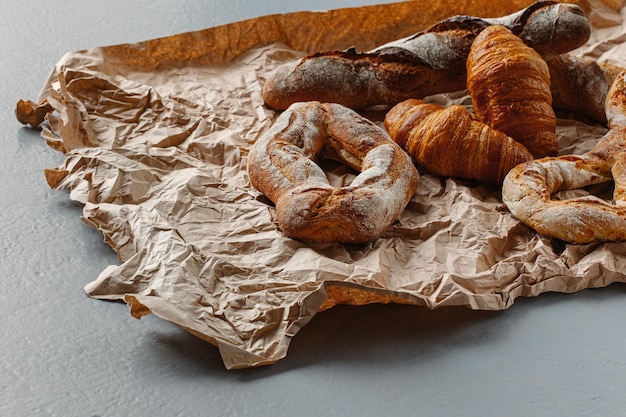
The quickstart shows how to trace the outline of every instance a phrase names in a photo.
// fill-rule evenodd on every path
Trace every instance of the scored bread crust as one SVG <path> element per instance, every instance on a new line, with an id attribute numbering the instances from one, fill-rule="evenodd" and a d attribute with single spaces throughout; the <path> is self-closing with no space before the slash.
<path id="1" fill-rule="evenodd" d="M 609 89 L 618 75 L 625 68 L 605 62 L 598 62 L 590 58 L 579 57 L 568 54 L 562 54 L 549 58 L 547 62 L 550 74 L 552 103 L 554 108 L 570 111 L 587 117 L 595 121 L 606 124 L 605 101 Z"/>
<path id="2" fill-rule="evenodd" d="M 486 19 L 470 16 L 456 16 L 443 20 L 423 31 L 412 36 L 383 45 L 371 51 L 362 53 L 355 50 L 337 51 L 321 51 L 279 67 L 266 79 L 262 92 L 265 103 L 271 108 L 282 110 L 295 102 L 314 101 L 339 103 L 354 109 L 383 104 L 394 104 L 409 98 L 420 98 L 439 93 L 456 91 L 464 89 L 466 72 L 465 62 L 472 43 L 477 35 L 486 28 L 498 24 L 507 27 L 546 58 L 570 51 L 584 44 L 590 37 L 590 24 L 582 9 L 576 5 L 547 1 L 540 1 L 520 11 L 498 18 Z"/>

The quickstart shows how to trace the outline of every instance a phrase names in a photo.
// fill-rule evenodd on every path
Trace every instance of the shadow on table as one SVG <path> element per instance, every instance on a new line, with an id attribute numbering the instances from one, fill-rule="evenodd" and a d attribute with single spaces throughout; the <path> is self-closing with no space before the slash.
<path id="1" fill-rule="evenodd" d="M 506 341 L 529 313 L 571 302 L 599 303 L 625 297 L 626 285 L 614 284 L 606 288 L 590 289 L 573 294 L 547 293 L 535 298 L 519 298 L 512 307 L 504 311 L 475 311 L 462 307 L 450 307 L 431 310 L 424 307 L 391 304 L 387 305 L 339 306 L 316 315 L 292 340 L 287 357 L 270 366 L 230 371 L 225 369 L 217 348 L 177 328 L 170 333 L 155 332 L 145 348 L 150 350 L 152 356 L 163 356 L 163 361 L 158 366 L 177 367 L 172 372 L 186 374 L 190 378 L 196 378 L 201 374 L 233 380 L 251 381 L 311 366 L 334 366 L 400 368 L 419 361 L 432 361 L 442 356 L 482 347 L 490 347 Z"/>

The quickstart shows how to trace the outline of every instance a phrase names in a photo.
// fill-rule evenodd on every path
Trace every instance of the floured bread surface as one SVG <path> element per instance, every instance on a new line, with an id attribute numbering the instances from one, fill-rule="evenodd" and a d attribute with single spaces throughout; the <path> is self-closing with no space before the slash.
<path id="1" fill-rule="evenodd" d="M 359 53 L 356 49 L 344 50 L 318 51 L 296 62 L 286 63 L 269 75 L 262 92 L 264 102 L 271 108 L 282 110 L 295 102 L 312 101 L 340 103 L 355 110 L 377 105 L 392 105 L 410 98 L 423 98 L 435 94 L 458 91 L 465 88 L 466 69 L 465 62 L 471 46 L 476 36 L 486 28 L 495 25 L 502 25 L 510 29 L 521 42 L 525 42 L 542 56 L 553 56 L 570 51 L 585 44 L 590 37 L 590 24 L 581 8 L 572 4 L 565 5 L 550 1 L 541 1 L 513 14 L 497 18 L 487 19 L 471 16 L 454 16 L 443 20 L 414 35 L 389 42 L 367 52 Z"/>
<path id="2" fill-rule="evenodd" d="M 626 129 L 611 129 L 592 150 L 582 155 L 570 155 L 538 159 L 519 165 L 509 172 L 503 183 L 502 196 L 503 201 L 515 217 L 542 234 L 573 243 L 589 243 L 597 240 L 604 241 L 626 241 Z M 614 181 L 615 187 L 612 201 L 607 201 L 592 195 L 562 200 L 552 199 L 553 194 L 559 191 L 581 189 L 585 186 Z"/>
<path id="3" fill-rule="evenodd" d="M 417 186 L 419 179 L 416 169 L 408 156 L 381 128 L 352 110 L 338 104 L 323 104 L 319 102 L 304 102 L 294 104 L 281 114 L 275 123 L 251 148 L 248 159 L 248 172 L 252 185 L 267 196 L 276 206 L 276 215 L 280 229 L 286 236 L 309 242 L 320 242 L 363 243 L 370 242 L 381 236 L 405 208 Z M 322 152 L 360 172 L 350 185 L 337 187 L 331 186 L 323 170 L 314 161 Z"/>

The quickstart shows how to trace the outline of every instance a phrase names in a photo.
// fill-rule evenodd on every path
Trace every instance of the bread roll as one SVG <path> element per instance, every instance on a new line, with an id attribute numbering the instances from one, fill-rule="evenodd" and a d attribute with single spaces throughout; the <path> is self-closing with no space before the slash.
<path id="1" fill-rule="evenodd" d="M 375 240 L 384 233 L 404 209 L 416 188 L 419 180 L 416 168 L 406 153 L 390 139 L 384 130 L 352 110 L 340 105 L 315 102 L 294 103 L 281 114 L 273 126 L 254 143 L 248 156 L 247 167 L 251 184 L 276 204 L 276 216 L 280 228 L 286 236 L 307 242 L 363 244 Z M 322 152 L 360 172 L 349 185 L 335 187 L 330 185 L 325 173 L 314 161 Z"/>

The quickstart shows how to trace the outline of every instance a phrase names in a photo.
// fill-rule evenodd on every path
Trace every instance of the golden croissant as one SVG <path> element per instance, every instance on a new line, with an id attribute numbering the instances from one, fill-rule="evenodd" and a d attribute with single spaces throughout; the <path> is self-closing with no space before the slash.
<path id="1" fill-rule="evenodd" d="M 552 105 L 549 67 L 538 53 L 524 44 L 521 39 L 504 26 L 496 25 L 487 28 L 477 36 L 470 49 L 467 61 L 467 87 L 473 103 L 475 113 L 481 121 L 513 138 L 527 147 L 534 157 L 555 156 L 558 151 L 558 140 L 556 134 L 556 118 Z"/>
<path id="2" fill-rule="evenodd" d="M 394 106 L 385 116 L 385 127 L 392 139 L 406 150 L 416 164 L 435 174 L 476 180 L 499 185 L 509 170 L 518 164 L 533 159 L 529 151 L 522 145 L 513 139 L 481 122 L 463 106 L 457 105 L 446 107 L 416 99 L 409 99 Z"/>

